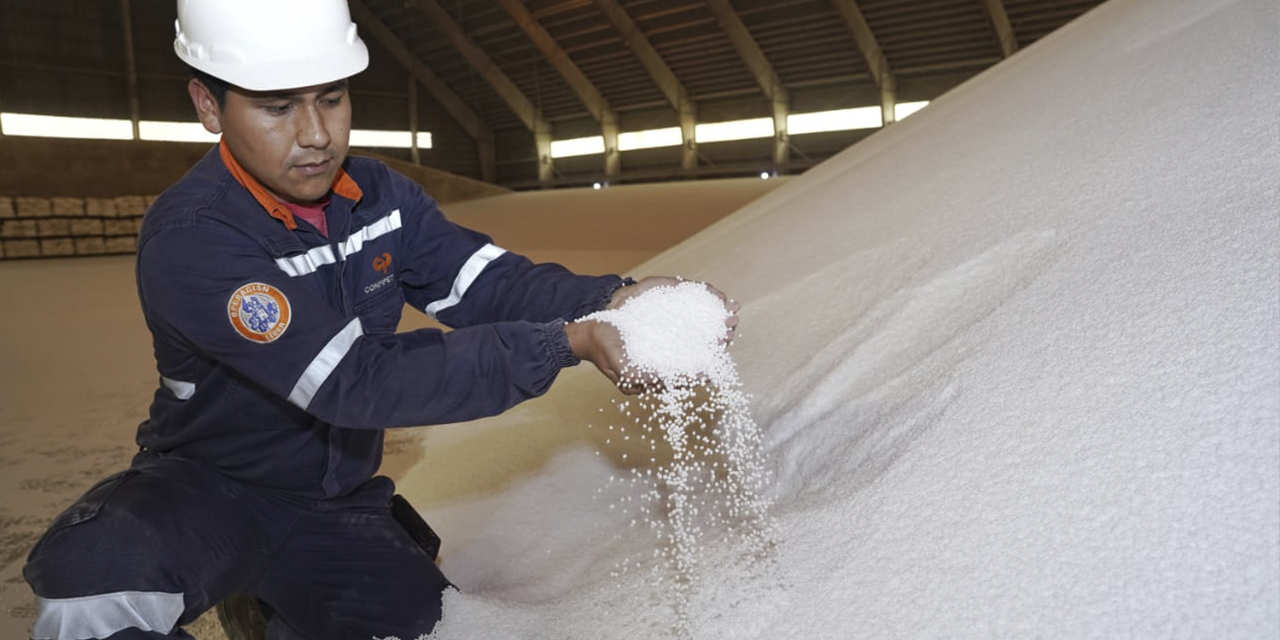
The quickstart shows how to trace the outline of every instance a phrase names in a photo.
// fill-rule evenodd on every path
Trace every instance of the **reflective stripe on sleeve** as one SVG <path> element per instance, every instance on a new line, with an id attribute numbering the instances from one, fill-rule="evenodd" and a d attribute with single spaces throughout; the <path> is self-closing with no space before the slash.
<path id="1" fill-rule="evenodd" d="M 333 337 L 307 367 L 289 395 L 288 401 L 304 409 L 308 407 L 319 388 L 324 383 L 353 345 L 364 334 L 359 318 L 354 318 Z"/>
<path id="2" fill-rule="evenodd" d="M 506 253 L 506 250 L 491 244 L 486 244 L 469 257 L 460 270 L 454 282 L 449 296 L 443 299 L 435 301 L 427 305 L 424 310 L 430 317 L 435 318 L 437 313 L 458 304 L 472 284 L 489 263 Z"/>
<path id="3" fill-rule="evenodd" d="M 315 247 L 304 253 L 275 259 L 278 267 L 292 278 L 314 273 L 322 266 L 335 263 L 340 259 L 344 260 L 362 250 L 365 243 L 401 228 L 401 213 L 399 209 L 395 209 L 383 217 L 353 232 L 340 246 L 336 255 L 330 245 Z"/>
<path id="4" fill-rule="evenodd" d="M 194 383 L 181 381 L 161 376 L 161 383 L 168 389 L 180 400 L 189 400 L 194 394 L 196 387 Z"/>
<path id="5" fill-rule="evenodd" d="M 55 599 L 37 598 L 38 614 L 31 632 L 32 640 L 82 640 L 88 638 L 105 638 L 126 629 L 134 628 L 166 634 L 174 628 L 185 607 L 183 593 L 124 591 L 120 592 L 73 598 Z"/>

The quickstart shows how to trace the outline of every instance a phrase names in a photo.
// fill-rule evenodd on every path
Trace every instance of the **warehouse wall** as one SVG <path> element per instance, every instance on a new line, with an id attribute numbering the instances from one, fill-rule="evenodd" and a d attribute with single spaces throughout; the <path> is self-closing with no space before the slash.
<path id="1" fill-rule="evenodd" d="M 134 250 L 136 234 L 149 201 L 178 179 L 211 148 L 209 144 L 132 141 L 104 141 L 9 137 L 0 138 L 0 259 L 129 253 Z M 426 191 L 442 203 L 460 202 L 509 192 L 503 187 L 390 158 L 358 151 L 354 153 L 376 157 L 422 185 Z"/>
<path id="2" fill-rule="evenodd" d="M 158 194 L 178 179 L 210 149 L 210 145 L 202 143 L 62 139 L 6 136 L 0 138 L 0 196 L 19 197 L 109 197 Z M 354 154 L 378 157 L 419 182 L 441 201 L 458 201 L 509 191 L 503 188 L 429 167 L 421 166 L 362 150 L 353 150 Z"/>
<path id="3" fill-rule="evenodd" d="M 0 139 L 0 196 L 21 197 L 115 197 L 124 195 L 157 194 L 178 179 L 210 148 L 209 144 L 132 141 L 62 139 L 6 136 Z"/>

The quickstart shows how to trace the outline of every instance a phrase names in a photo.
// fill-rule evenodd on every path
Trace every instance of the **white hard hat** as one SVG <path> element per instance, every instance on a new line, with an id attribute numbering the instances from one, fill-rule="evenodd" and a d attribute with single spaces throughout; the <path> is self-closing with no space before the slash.
<path id="1" fill-rule="evenodd" d="M 368 51 L 351 19 L 346 0 L 178 0 L 174 48 L 179 58 L 192 67 L 231 84 L 248 90 L 265 91 L 318 85 L 349 77 L 365 69 L 368 63 Z"/>

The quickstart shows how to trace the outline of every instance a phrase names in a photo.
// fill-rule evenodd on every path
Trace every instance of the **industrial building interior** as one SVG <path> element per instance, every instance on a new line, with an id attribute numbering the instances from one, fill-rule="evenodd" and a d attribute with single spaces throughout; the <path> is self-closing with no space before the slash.
<path id="1" fill-rule="evenodd" d="M 775 479 L 772 491 L 784 580 L 761 586 L 730 572 L 710 548 L 698 607 L 673 624 L 668 589 L 618 565 L 657 551 L 637 530 L 618 479 L 639 469 L 636 451 L 610 441 L 618 391 L 587 365 L 564 370 L 549 393 L 488 420 L 388 431 L 382 467 L 445 539 L 441 567 L 461 589 L 447 600 L 440 638 L 714 638 L 1273 637 L 1280 629 L 1280 297 L 1280 125 L 1280 9 L 1273 0 L 347 0 L 369 55 L 369 69 L 352 78 L 351 154 L 372 156 L 421 185 L 454 223 L 486 233 L 505 249 L 582 273 L 680 276 L 714 283 L 742 304 L 739 336 L 732 346 Z M 52 518 L 101 477 L 128 465 L 158 382 L 152 340 L 138 303 L 134 258 L 147 207 L 218 143 L 196 120 L 186 88 L 192 74 L 174 54 L 175 0 L 0 0 L 0 297 L 9 302 L 0 324 L 0 638 L 28 637 L 36 612 L 23 561 Z M 227 637 L 212 611 L 185 628 L 201 640 Z M 425 315 L 405 312 L 400 331 L 440 328 Z"/>

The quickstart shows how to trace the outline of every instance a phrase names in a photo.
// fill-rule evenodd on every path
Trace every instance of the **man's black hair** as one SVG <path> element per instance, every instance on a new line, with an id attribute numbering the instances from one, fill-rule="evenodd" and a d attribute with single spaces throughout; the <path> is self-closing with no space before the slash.
<path id="1" fill-rule="evenodd" d="M 198 69 L 191 67 L 192 76 L 208 89 L 215 98 L 218 105 L 219 109 L 225 108 L 227 91 L 230 85 L 227 82 L 206 73 Z"/>

